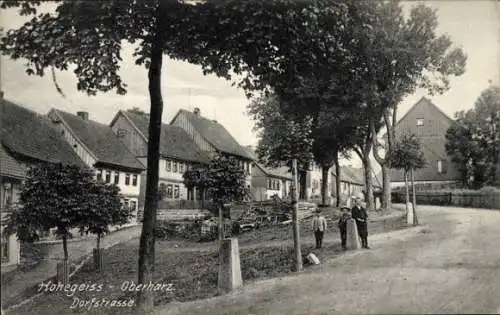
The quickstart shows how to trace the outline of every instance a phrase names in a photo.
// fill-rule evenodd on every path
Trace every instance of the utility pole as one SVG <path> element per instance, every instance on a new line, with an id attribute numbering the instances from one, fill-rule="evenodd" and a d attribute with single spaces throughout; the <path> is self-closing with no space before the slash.
<path id="1" fill-rule="evenodd" d="M 298 199 L 297 188 L 298 184 L 297 175 L 297 159 L 292 159 L 292 173 L 293 181 L 291 189 L 291 200 L 292 212 L 293 234 L 294 245 L 295 261 L 295 271 L 299 273 L 302 269 L 302 259 L 300 243 L 300 233 L 298 215 Z"/>

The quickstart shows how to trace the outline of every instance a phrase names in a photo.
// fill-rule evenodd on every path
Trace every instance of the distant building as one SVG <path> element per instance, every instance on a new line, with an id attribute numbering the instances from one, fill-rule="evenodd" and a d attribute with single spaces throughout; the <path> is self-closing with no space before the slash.
<path id="1" fill-rule="evenodd" d="M 365 192 L 364 168 L 355 168 L 351 166 L 342 166 L 340 169 L 341 172 L 340 177 L 340 191 L 341 203 L 346 203 L 348 198 Z M 331 172 L 332 180 L 331 179 L 332 195 L 337 197 L 336 184 L 336 179 L 337 175 L 334 167 Z M 381 184 L 378 176 L 372 174 L 372 183 L 374 191 L 381 190 Z"/>
<path id="2" fill-rule="evenodd" d="M 251 187 L 253 200 L 258 201 L 268 200 L 275 196 L 277 196 L 282 199 L 289 197 L 292 181 L 292 177 L 288 167 L 271 168 L 263 166 L 261 163 L 257 162 L 257 158 L 251 146 L 247 146 L 246 149 L 250 156 L 253 157 L 254 161 L 252 165 L 251 183 L 252 183 Z"/>
<path id="3" fill-rule="evenodd" d="M 305 199 L 308 200 L 314 199 L 315 200 L 321 198 L 321 188 L 323 180 L 322 175 L 322 167 L 311 161 L 310 167 L 306 175 L 306 186 L 304 190 L 303 188 L 303 193 L 305 193 Z M 327 191 L 330 192 L 331 190 L 331 170 L 335 168 L 333 166 L 328 172 L 327 187 Z M 332 197 L 330 193 L 328 193 L 328 197 Z"/>
<path id="4" fill-rule="evenodd" d="M 444 113 L 434 104 L 428 99 L 423 97 L 396 123 L 396 137 L 398 138 L 405 134 L 414 134 L 420 142 L 426 163 L 425 167 L 414 172 L 414 179 L 416 183 L 422 184 L 427 186 L 455 183 L 460 180 L 460 175 L 450 158 L 447 155 L 445 148 L 446 141 L 445 136 L 446 132 L 454 121 Z M 404 186 L 404 172 L 401 170 L 390 169 L 391 187 Z"/>
<path id="5" fill-rule="evenodd" d="M 249 189 L 251 186 L 251 179 L 253 158 L 248 153 L 221 124 L 214 120 L 211 120 L 202 116 L 199 108 L 195 108 L 193 113 L 182 109 L 178 111 L 170 123 L 170 125 L 179 127 L 186 131 L 200 149 L 210 157 L 216 153 L 228 155 L 238 159 L 241 167 L 247 173 L 246 184 Z"/>
<path id="6" fill-rule="evenodd" d="M 18 202 L 18 196 L 21 186 L 27 175 L 27 169 L 31 166 L 47 163 L 60 163 L 68 165 L 74 165 L 85 167 L 84 163 L 68 144 L 60 137 L 56 129 L 52 127 L 50 121 L 45 117 L 0 97 L 0 206 L 2 229 L 3 234 L 4 223 L 12 207 Z M 20 261 L 20 246 L 16 236 L 12 235 L 8 239 L 1 237 L 1 263 L 2 271 L 15 267 Z"/>
<path id="7" fill-rule="evenodd" d="M 197 208 L 201 207 L 201 200 L 205 198 L 196 188 L 192 189 L 188 189 L 184 184 L 183 174 L 187 170 L 202 165 L 207 165 L 211 159 L 199 148 L 186 131 L 177 126 L 162 124 L 162 132 L 160 138 L 159 186 L 159 189 L 163 199 L 161 207 L 176 208 L 182 208 L 186 205 L 181 206 L 181 201 L 190 200 L 191 202 L 190 208 Z M 141 162 L 147 167 L 147 149 L 149 136 L 148 129 L 150 119 L 149 114 L 142 113 L 134 111 L 119 111 L 110 124 L 111 128 L 118 137 Z M 146 184 L 146 172 L 144 172 L 142 178 L 141 183 L 139 204 L 141 208 L 144 208 Z M 200 206 L 197 206 L 199 200 Z"/>
<path id="8" fill-rule="evenodd" d="M 114 184 L 118 186 L 124 198 L 123 201 L 124 205 L 130 208 L 134 216 L 131 223 L 138 223 L 138 204 L 141 181 L 141 174 L 145 168 L 117 137 L 109 126 L 90 120 L 87 112 L 78 112 L 76 115 L 56 109 L 52 109 L 48 114 L 55 128 L 59 131 L 61 138 L 65 140 L 85 163 L 89 167 L 95 170 L 96 178 L 97 179 L 109 184 Z"/>

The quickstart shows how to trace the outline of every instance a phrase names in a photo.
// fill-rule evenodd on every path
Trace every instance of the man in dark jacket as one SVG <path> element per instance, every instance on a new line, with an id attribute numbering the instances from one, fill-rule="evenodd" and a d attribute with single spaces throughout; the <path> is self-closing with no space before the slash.
<path id="1" fill-rule="evenodd" d="M 368 234 L 367 227 L 367 211 L 363 206 L 361 200 L 361 196 L 356 196 L 354 200 L 355 204 L 352 210 L 352 216 L 356 221 L 359 236 L 361 239 L 362 248 L 369 249 L 368 244 L 367 238 Z"/>

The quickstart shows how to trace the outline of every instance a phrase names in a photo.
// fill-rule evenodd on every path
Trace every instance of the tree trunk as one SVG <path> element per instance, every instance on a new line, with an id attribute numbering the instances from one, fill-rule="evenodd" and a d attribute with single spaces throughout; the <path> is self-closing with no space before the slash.
<path id="1" fill-rule="evenodd" d="M 338 153 L 335 158 L 335 167 L 336 175 L 335 179 L 336 199 L 336 207 L 340 207 L 341 201 L 341 193 L 340 195 L 341 187 L 341 170 L 338 157 Z"/>
<path id="2" fill-rule="evenodd" d="M 163 32 L 161 27 L 164 17 L 164 5 L 165 1 L 160 1 L 156 25 L 156 29 L 152 43 L 151 50 L 151 62 L 148 73 L 150 102 L 150 117 L 148 133 L 147 170 L 145 202 L 142 230 L 140 239 L 138 265 L 138 283 L 145 285 L 153 281 L 153 276 L 155 257 L 155 242 L 154 231 L 156 224 L 156 216 L 158 201 L 159 163 L 160 156 L 159 152 L 161 128 L 162 123 L 163 101 L 161 91 L 161 78 L 163 58 Z M 144 291 L 140 290 L 137 295 L 137 308 L 142 313 L 147 313 L 153 310 L 154 303 L 154 292 L 148 290 Z"/>
<path id="3" fill-rule="evenodd" d="M 416 195 L 414 181 L 414 172 L 413 167 L 410 171 L 411 177 L 412 190 L 413 200 L 413 222 L 414 225 L 418 225 L 418 220 L 416 208 Z"/>
<path id="4" fill-rule="evenodd" d="M 331 166 L 322 166 L 322 178 L 321 193 L 322 203 L 323 205 L 327 205 L 329 200 L 329 194 L 328 186 L 329 168 L 330 170 Z"/>
<path id="5" fill-rule="evenodd" d="M 365 185 L 365 197 L 366 207 L 367 211 L 372 211 L 374 208 L 373 192 L 372 175 L 372 171 L 371 162 L 369 156 L 369 151 L 362 154 L 364 155 L 363 162 L 364 169 Z"/>
<path id="6" fill-rule="evenodd" d="M 218 281 L 218 285 L 217 289 L 219 294 L 223 293 L 222 283 L 223 271 L 224 273 L 223 266 L 223 255 L 222 250 L 224 235 L 223 213 L 223 211 L 222 206 L 218 205 L 217 207 L 218 211 L 218 230 L 219 252 L 219 256 Z"/>
<path id="7" fill-rule="evenodd" d="M 291 191 L 292 218 L 293 224 L 293 238 L 294 242 L 295 264 L 295 271 L 300 272 L 302 269 L 302 259 L 300 243 L 300 234 L 298 216 L 298 209 L 297 186 L 297 161 L 295 158 L 292 163 L 292 177 L 293 179 Z"/>
<path id="8" fill-rule="evenodd" d="M 307 172 L 305 171 L 299 171 L 301 172 L 297 172 L 299 178 L 298 179 L 299 183 L 298 185 L 299 191 L 298 189 L 299 193 L 298 199 L 305 200 L 306 198 L 307 177 Z M 296 190 L 297 192 L 297 187 Z"/>
<path id="9" fill-rule="evenodd" d="M 224 238 L 224 232 L 223 215 L 223 211 L 222 206 L 219 205 L 217 208 L 218 208 L 218 216 L 219 220 L 218 221 L 218 234 L 219 244 L 221 248 L 222 246 L 222 242 Z"/>
<path id="10" fill-rule="evenodd" d="M 391 196 L 390 176 L 389 172 L 389 168 L 388 168 L 386 164 L 382 165 L 382 179 L 383 181 L 382 186 L 383 184 L 382 190 L 383 188 L 382 195 L 382 201 L 381 199 L 382 205 L 382 209 L 384 209 L 388 210 L 392 207 Z"/>
<path id="11" fill-rule="evenodd" d="M 96 247 L 98 251 L 100 248 L 101 234 L 102 233 L 98 233 L 97 236 Z"/>
<path id="12" fill-rule="evenodd" d="M 406 216 L 408 216 L 408 210 L 409 212 L 408 204 L 410 201 L 409 190 L 408 177 L 408 173 L 405 169 L 404 171 L 405 187 L 405 202 Z"/>
<path id="13" fill-rule="evenodd" d="M 64 260 L 66 260 L 66 262 L 69 258 L 67 242 L 67 238 L 68 234 L 69 233 L 65 232 L 62 237 L 63 248 L 64 256 Z"/>

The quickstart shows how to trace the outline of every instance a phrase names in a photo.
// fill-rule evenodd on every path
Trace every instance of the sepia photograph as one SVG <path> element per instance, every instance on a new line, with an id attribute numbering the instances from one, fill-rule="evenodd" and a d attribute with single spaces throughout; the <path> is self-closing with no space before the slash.
<path id="1" fill-rule="evenodd" d="M 1 315 L 104 314 L 200 315 L 419 314 L 500 314 L 500 0 L 1 0 L 0 5 L 0 117 Z"/>

